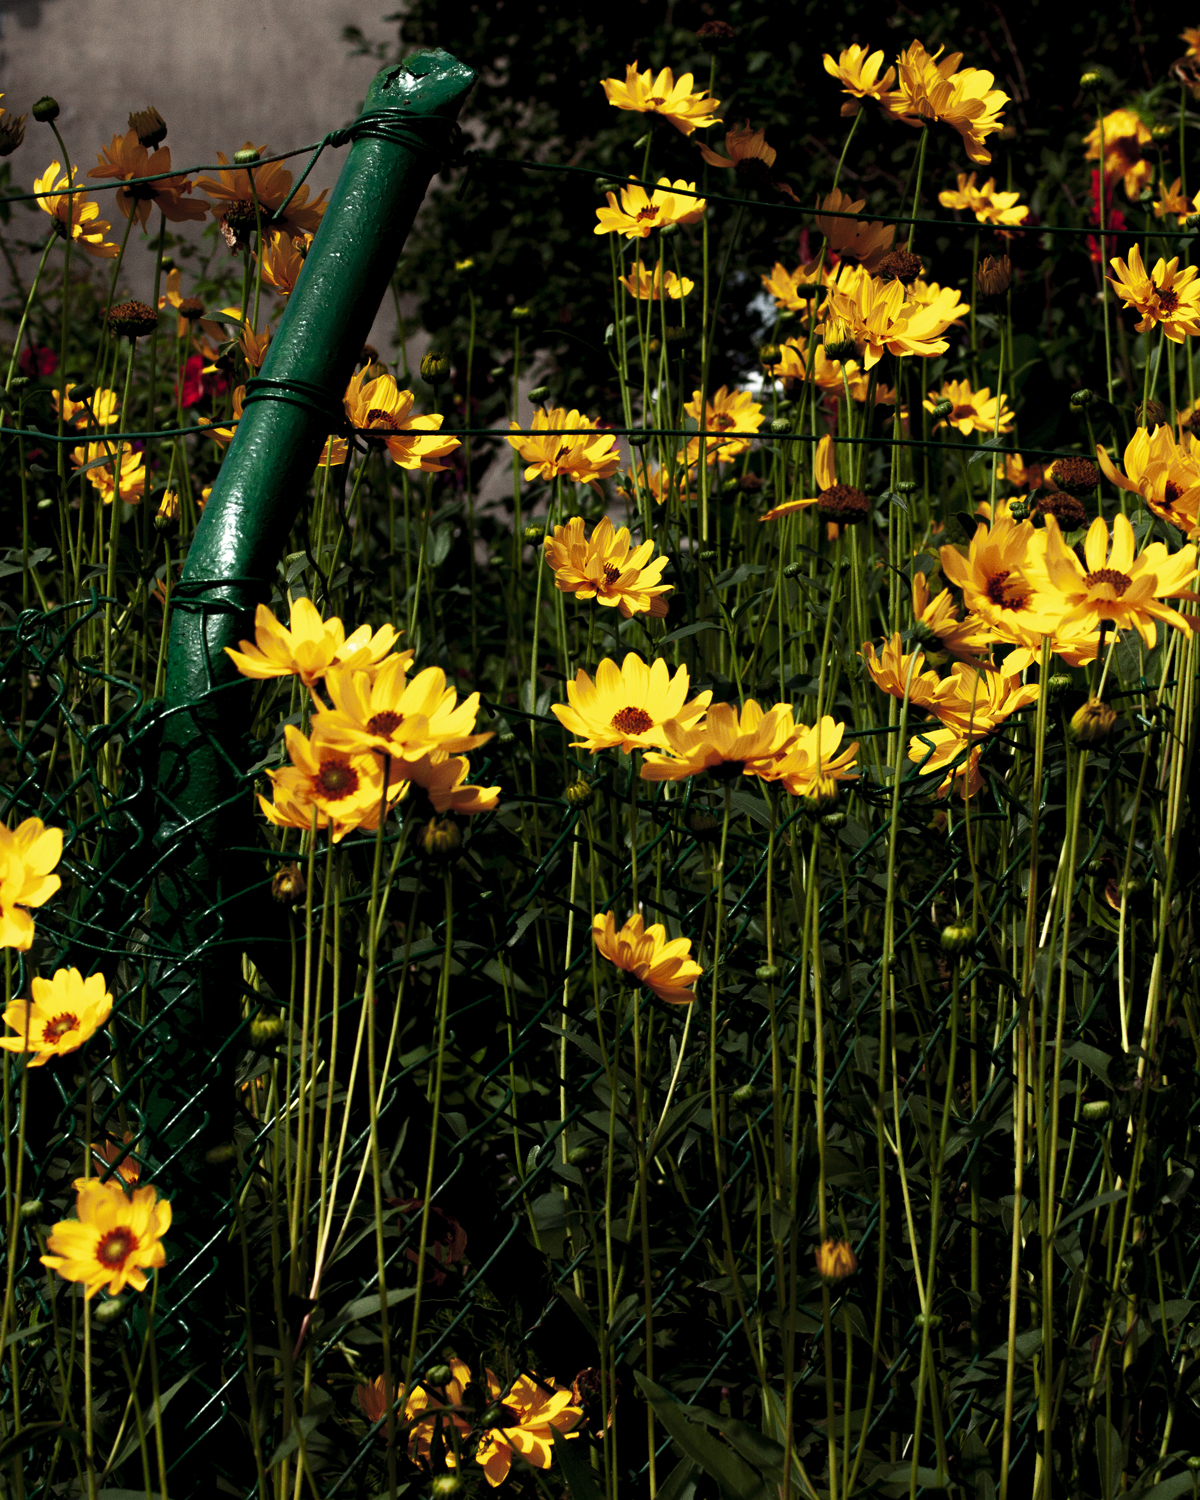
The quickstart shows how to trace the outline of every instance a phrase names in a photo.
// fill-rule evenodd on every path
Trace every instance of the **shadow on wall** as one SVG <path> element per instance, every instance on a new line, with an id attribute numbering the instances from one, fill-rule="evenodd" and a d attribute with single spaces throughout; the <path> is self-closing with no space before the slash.
<path id="1" fill-rule="evenodd" d="M 7 0 L 0 7 L 0 35 L 2 35 L 4 23 L 12 19 L 24 30 L 33 30 L 40 24 L 44 7 L 53 0 Z"/>

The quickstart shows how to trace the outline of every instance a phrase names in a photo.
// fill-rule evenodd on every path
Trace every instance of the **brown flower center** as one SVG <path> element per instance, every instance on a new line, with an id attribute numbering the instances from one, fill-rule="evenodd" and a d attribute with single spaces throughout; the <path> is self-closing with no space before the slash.
<path id="1" fill-rule="evenodd" d="M 604 575 L 606 584 L 610 586 L 616 583 L 621 574 L 621 569 L 615 565 L 610 563 L 604 565 Z"/>
<path id="2" fill-rule="evenodd" d="M 358 773 L 348 761 L 337 759 L 323 761 L 314 779 L 319 795 L 332 799 L 338 799 L 351 795 L 357 790 L 359 779 Z"/>
<path id="3" fill-rule="evenodd" d="M 659 210 L 657 205 L 651 204 L 639 211 L 636 217 L 638 222 L 647 221 L 653 221 L 657 217 Z"/>
<path id="4" fill-rule="evenodd" d="M 611 719 L 611 726 L 622 734 L 631 736 L 644 734 L 653 726 L 654 720 L 645 710 L 637 707 L 628 706 L 619 710 Z"/>
<path id="5" fill-rule="evenodd" d="M 1165 485 L 1163 502 L 1164 507 L 1168 507 L 1178 500 L 1183 492 L 1182 487 L 1172 480 L 1168 480 Z"/>
<path id="6" fill-rule="evenodd" d="M 665 97 L 661 96 L 651 96 L 649 100 L 649 104 L 656 107 L 661 107 L 666 101 Z"/>
<path id="7" fill-rule="evenodd" d="M 1179 300 L 1177 293 L 1171 288 L 1157 289 L 1158 312 L 1163 313 L 1171 313 L 1177 308 Z"/>
<path id="8" fill-rule="evenodd" d="M 61 1040 L 63 1036 L 72 1031 L 79 1029 L 79 1021 L 76 1015 L 66 1011 L 54 1017 L 45 1027 L 43 1033 L 43 1041 L 50 1044 L 54 1044 Z"/>
<path id="9" fill-rule="evenodd" d="M 1122 597 L 1132 582 L 1131 578 L 1127 575 L 1110 568 L 1103 568 L 1087 575 L 1085 582 L 1089 588 L 1096 587 L 1107 584 L 1112 587 L 1118 598 Z"/>
<path id="10" fill-rule="evenodd" d="M 734 418 L 730 414 L 721 412 L 716 414 L 711 418 L 710 427 L 716 430 L 728 430 L 734 428 L 736 424 Z"/>
<path id="11" fill-rule="evenodd" d="M 371 733 L 381 736 L 390 736 L 393 732 L 404 720 L 404 715 L 392 710 L 386 710 L 373 715 L 368 722 L 367 727 Z"/>
<path id="12" fill-rule="evenodd" d="M 973 418 L 975 414 L 975 409 L 973 405 L 969 404 L 961 404 L 953 407 L 948 419 L 953 421 Z"/>
<path id="13" fill-rule="evenodd" d="M 373 408 L 368 411 L 366 419 L 366 425 L 396 430 L 399 425 L 395 415 L 383 409 Z"/>
<path id="14" fill-rule="evenodd" d="M 104 1267 L 119 1271 L 137 1246 L 137 1238 L 128 1227 L 117 1227 L 105 1233 L 101 1238 L 96 1249 L 96 1258 Z"/>
<path id="15" fill-rule="evenodd" d="M 985 592 L 989 601 L 1001 608 L 1016 612 L 1026 608 L 1029 595 L 1017 584 L 1009 585 L 1010 572 L 1006 570 L 989 575 L 985 587 Z"/>

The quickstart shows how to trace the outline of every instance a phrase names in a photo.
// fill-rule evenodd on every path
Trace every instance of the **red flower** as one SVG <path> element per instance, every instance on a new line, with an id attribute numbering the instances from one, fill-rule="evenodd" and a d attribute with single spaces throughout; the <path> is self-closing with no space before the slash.
<path id="1" fill-rule="evenodd" d="M 186 409 L 196 405 L 206 396 L 223 394 L 228 388 L 228 375 L 223 371 L 217 370 L 204 374 L 205 361 L 201 355 L 193 354 L 187 358 L 184 370 L 181 406 Z"/>
<path id="2" fill-rule="evenodd" d="M 57 353 L 48 346 L 27 346 L 20 355 L 19 366 L 21 373 L 31 378 L 36 378 L 54 373 L 59 362 Z"/>
<path id="3" fill-rule="evenodd" d="M 1120 231 L 1126 227 L 1125 217 L 1121 209 L 1112 207 L 1114 179 L 1110 177 L 1106 179 L 1106 199 L 1105 228 L 1111 230 Z M 1090 234 L 1087 241 L 1091 260 L 1098 265 L 1117 253 L 1117 241 L 1105 234 L 1106 248 L 1102 254 L 1098 237 Z M 1091 177 L 1091 205 L 1089 221 L 1096 226 L 1100 226 L 1100 175 L 1098 170 L 1093 170 Z"/>

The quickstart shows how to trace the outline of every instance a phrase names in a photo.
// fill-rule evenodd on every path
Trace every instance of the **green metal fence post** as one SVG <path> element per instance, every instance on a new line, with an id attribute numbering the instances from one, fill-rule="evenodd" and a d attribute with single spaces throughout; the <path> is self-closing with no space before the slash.
<path id="1" fill-rule="evenodd" d="M 253 842 L 252 803 L 243 783 L 251 696 L 222 649 L 253 633 L 254 604 L 265 598 L 325 438 L 342 413 L 342 397 L 433 171 L 444 158 L 453 123 L 476 75 L 445 52 L 430 50 L 382 71 L 371 85 L 362 115 L 349 132 L 350 153 L 257 381 L 249 385 L 246 407 L 190 549 L 171 625 L 164 731 L 157 783 L 159 806 L 152 912 L 152 1012 L 157 1061 L 147 1084 L 147 1144 L 160 1190 L 172 1198 L 175 1217 L 160 1302 L 164 1383 L 193 1367 L 186 1398 L 192 1454 L 177 1466 L 171 1494 L 211 1493 L 211 1432 L 221 1419 L 222 1323 L 228 1284 L 220 1266 L 229 1226 L 230 1165 L 218 1149 L 233 1131 L 233 1072 L 241 990 L 239 913 L 230 900 L 251 882 L 232 849 Z"/>

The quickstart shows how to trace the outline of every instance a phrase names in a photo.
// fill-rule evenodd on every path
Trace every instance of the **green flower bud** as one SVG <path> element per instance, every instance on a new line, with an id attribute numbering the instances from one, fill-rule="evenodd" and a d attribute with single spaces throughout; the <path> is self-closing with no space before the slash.
<path id="1" fill-rule="evenodd" d="M 595 794 L 592 785 L 582 777 L 567 786 L 564 792 L 564 798 L 571 807 L 581 810 L 589 806 L 594 799 Z"/>
<path id="2" fill-rule="evenodd" d="M 421 840 L 422 848 L 426 857 L 432 860 L 441 860 L 450 858 L 455 855 L 461 846 L 462 840 L 458 825 L 449 819 L 442 819 L 434 817 L 427 825 L 423 832 Z"/>
<path id="3" fill-rule="evenodd" d="M 1111 1112 L 1111 1101 L 1107 1099 L 1085 1102 L 1081 1109 L 1081 1117 L 1088 1122 L 1096 1123 L 1108 1118 Z"/>
<path id="4" fill-rule="evenodd" d="M 793 579 L 801 575 L 804 571 L 804 565 L 799 562 L 793 562 L 786 565 L 783 570 L 783 574 L 785 578 Z"/>
<path id="5" fill-rule="evenodd" d="M 769 425 L 769 429 L 772 434 L 778 436 L 788 434 L 792 429 L 792 423 L 787 417 L 777 417 L 772 420 Z"/>
<path id="6" fill-rule="evenodd" d="M 49 123 L 58 118 L 60 111 L 57 101 L 52 97 L 47 95 L 40 98 L 32 105 L 31 112 L 35 120 L 42 123 Z"/>
<path id="7" fill-rule="evenodd" d="M 19 1214 L 22 1221 L 28 1222 L 37 1220 L 43 1213 L 43 1204 L 40 1199 L 28 1200 L 20 1205 Z"/>
<path id="8" fill-rule="evenodd" d="M 1101 743 L 1109 737 L 1117 720 L 1116 712 L 1107 704 L 1095 698 L 1090 698 L 1072 717 L 1069 728 L 1069 738 L 1077 745 L 1089 746 Z"/>
<path id="9" fill-rule="evenodd" d="M 781 977 L 781 969 L 777 964 L 764 962 L 757 967 L 755 977 L 759 982 L 771 984 L 777 983 Z"/>
<path id="10" fill-rule="evenodd" d="M 252 1046 L 259 1048 L 269 1047 L 277 1041 L 286 1033 L 287 1025 L 285 1018 L 280 1016 L 260 1015 L 251 1022 L 248 1031 L 249 1040 Z"/>
<path id="11" fill-rule="evenodd" d="M 118 1296 L 109 1298 L 95 1306 L 92 1313 L 93 1320 L 104 1327 L 118 1322 L 124 1317 L 128 1303 L 124 1297 Z"/>
<path id="12" fill-rule="evenodd" d="M 523 533 L 525 541 L 533 545 L 537 545 L 541 543 L 545 535 L 545 529 L 539 525 L 535 524 L 530 524 L 525 527 Z"/>
<path id="13" fill-rule="evenodd" d="M 430 1366 L 425 1373 L 424 1379 L 426 1384 L 443 1387 L 453 1379 L 453 1371 L 447 1363 Z"/>
<path id="14" fill-rule="evenodd" d="M 261 159 L 259 151 L 251 146 L 236 151 L 232 159 L 235 166 L 250 166 L 258 163 Z"/>
<path id="15" fill-rule="evenodd" d="M 1082 409 L 1094 403 L 1096 399 L 1094 392 L 1087 388 L 1082 388 L 1070 394 L 1069 405 L 1072 409 Z"/>
<path id="16" fill-rule="evenodd" d="M 943 927 L 940 937 L 940 946 L 946 954 L 957 955 L 965 953 L 974 946 L 976 939 L 976 931 L 972 924 L 964 922 Z"/>
<path id="17" fill-rule="evenodd" d="M 933 407 L 931 414 L 936 421 L 942 420 L 949 416 L 953 410 L 953 402 L 947 398 L 942 398 Z"/>
<path id="18" fill-rule="evenodd" d="M 550 388 L 546 385 L 540 385 L 529 391 L 529 400 L 535 404 L 543 404 L 550 393 Z"/>
<path id="19" fill-rule="evenodd" d="M 450 372 L 450 362 L 447 356 L 438 351 L 431 351 L 423 357 L 420 366 L 420 376 L 428 384 L 435 387 L 449 378 Z"/>

